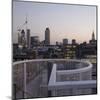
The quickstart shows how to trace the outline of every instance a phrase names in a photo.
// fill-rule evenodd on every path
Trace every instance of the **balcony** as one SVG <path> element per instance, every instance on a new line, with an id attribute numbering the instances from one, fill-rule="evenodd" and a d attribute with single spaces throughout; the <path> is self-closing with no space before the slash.
<path id="1" fill-rule="evenodd" d="M 94 90 L 96 90 L 96 80 L 92 80 L 92 64 L 88 61 L 83 60 L 65 59 L 36 59 L 34 60 L 28 60 L 16 62 L 13 63 L 13 98 L 21 99 L 24 98 L 35 98 L 44 97 L 63 96 L 78 95 L 91 94 L 95 94 Z"/>

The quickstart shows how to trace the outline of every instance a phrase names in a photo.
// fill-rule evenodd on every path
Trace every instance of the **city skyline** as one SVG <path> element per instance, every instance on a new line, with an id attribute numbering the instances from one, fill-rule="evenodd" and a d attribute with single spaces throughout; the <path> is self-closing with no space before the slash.
<path id="1" fill-rule="evenodd" d="M 55 41 L 62 42 L 62 39 L 67 38 L 69 43 L 70 43 L 72 39 L 76 39 L 76 42 L 80 43 L 85 42 L 83 41 L 89 42 L 89 41 L 92 37 L 91 38 L 93 30 L 96 38 L 96 6 L 89 6 L 75 5 L 71 5 L 65 4 L 67 5 L 61 4 L 55 4 L 30 2 L 15 2 L 14 0 L 13 5 L 13 43 L 16 43 L 18 38 L 18 36 L 17 38 L 18 33 L 17 29 L 18 27 L 23 28 L 25 29 L 25 25 L 24 27 L 19 27 L 25 23 L 26 17 L 27 15 L 28 23 L 27 27 L 31 30 L 30 31 L 31 36 L 39 36 L 40 41 L 44 40 L 45 38 L 45 31 L 46 27 L 49 27 L 50 31 L 50 38 L 51 44 L 55 44 L 57 42 Z"/>

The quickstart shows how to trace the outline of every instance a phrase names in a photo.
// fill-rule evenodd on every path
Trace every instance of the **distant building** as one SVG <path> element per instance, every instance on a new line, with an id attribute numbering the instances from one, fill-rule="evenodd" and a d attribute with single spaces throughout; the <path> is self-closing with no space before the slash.
<path id="1" fill-rule="evenodd" d="M 59 45 L 58 41 L 56 41 L 56 45 Z"/>
<path id="2" fill-rule="evenodd" d="M 89 42 L 89 43 L 84 42 L 77 47 L 77 58 L 85 58 L 86 56 L 97 55 L 97 42 L 96 44 L 97 41 L 95 39 L 94 31 L 92 34 L 92 38 Z"/>
<path id="3" fill-rule="evenodd" d="M 45 45 L 50 45 L 50 32 L 49 28 L 46 28 L 45 33 Z"/>
<path id="4" fill-rule="evenodd" d="M 38 46 L 39 44 L 39 37 L 37 36 L 31 36 L 31 47 Z"/>
<path id="5" fill-rule="evenodd" d="M 63 39 L 63 45 L 67 45 L 68 43 L 68 39 Z"/>
<path id="6" fill-rule="evenodd" d="M 27 29 L 27 47 L 30 48 L 30 29 Z"/>
<path id="7" fill-rule="evenodd" d="M 85 58 L 86 55 L 96 55 L 97 53 L 97 45 L 87 44 L 80 44 L 77 49 L 77 52 L 78 58 Z"/>
<path id="8" fill-rule="evenodd" d="M 71 59 L 76 58 L 76 49 L 77 51 L 76 47 L 77 49 L 77 44 L 68 44 L 63 47 L 64 54 L 64 58 Z"/>
<path id="9" fill-rule="evenodd" d="M 45 40 L 44 40 L 40 42 L 40 46 L 45 46 Z"/>
<path id="10" fill-rule="evenodd" d="M 56 41 L 56 45 L 59 46 L 63 45 L 62 44 L 61 42 Z"/>
<path id="11" fill-rule="evenodd" d="M 92 39 L 88 42 L 91 44 L 96 44 L 97 42 L 97 40 L 95 40 L 95 36 L 93 31 L 92 35 Z"/>
<path id="12" fill-rule="evenodd" d="M 63 39 L 63 46 L 64 58 L 71 59 L 72 59 L 76 58 L 76 54 L 77 46 L 79 44 L 77 44 L 75 39 L 72 39 L 72 43 L 70 44 L 68 44 L 68 39 Z"/>
<path id="13" fill-rule="evenodd" d="M 13 44 L 13 61 L 18 61 L 28 59 L 36 59 L 37 55 L 36 51 L 35 50 L 24 47 L 22 48 L 19 47 L 18 44 Z"/>
<path id="14" fill-rule="evenodd" d="M 18 43 L 14 43 L 13 46 L 13 55 L 17 54 L 18 52 Z"/>
<path id="15" fill-rule="evenodd" d="M 95 36 L 93 31 L 92 36 L 92 40 L 95 40 Z"/>
<path id="16" fill-rule="evenodd" d="M 19 32 L 18 34 L 18 45 L 22 44 L 21 43 L 21 36 Z"/>
<path id="17" fill-rule="evenodd" d="M 22 46 L 25 47 L 26 45 L 25 33 L 24 28 L 21 32 L 21 34 L 20 41 Z"/>
<path id="18" fill-rule="evenodd" d="M 72 39 L 72 44 L 77 44 L 75 39 Z"/>

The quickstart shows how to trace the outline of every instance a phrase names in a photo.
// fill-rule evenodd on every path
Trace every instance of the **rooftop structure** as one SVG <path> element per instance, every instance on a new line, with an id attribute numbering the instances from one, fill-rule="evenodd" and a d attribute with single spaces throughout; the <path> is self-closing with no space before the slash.
<path id="1" fill-rule="evenodd" d="M 50 32 L 49 28 L 46 28 L 45 33 L 45 45 L 50 45 Z"/>
<path id="2" fill-rule="evenodd" d="M 92 94 L 94 88 L 96 91 L 96 80 L 92 80 L 92 64 L 89 62 L 84 60 L 60 59 L 36 59 L 34 60 L 29 60 L 21 61 L 13 63 L 13 88 L 14 98 L 32 98 L 41 97 L 58 96 L 66 96 L 73 95 L 88 94 Z"/>

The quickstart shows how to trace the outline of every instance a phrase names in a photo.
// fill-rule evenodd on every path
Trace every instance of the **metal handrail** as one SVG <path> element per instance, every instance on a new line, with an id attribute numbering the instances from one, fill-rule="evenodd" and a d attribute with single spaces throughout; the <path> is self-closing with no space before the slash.
<path id="1" fill-rule="evenodd" d="M 76 69 L 74 70 L 80 70 L 78 71 L 83 70 L 87 70 L 91 68 L 92 68 L 92 64 L 88 61 L 83 60 L 69 59 L 34 59 L 30 60 L 27 60 L 14 62 L 13 65 L 13 66 L 16 65 L 25 63 L 34 62 L 47 62 L 51 61 L 49 62 L 62 61 L 69 61 L 73 62 L 86 63 L 88 64 L 88 66 L 84 68 Z M 72 68 L 71 72 L 73 70 Z M 70 71 L 69 69 L 68 71 Z"/>

